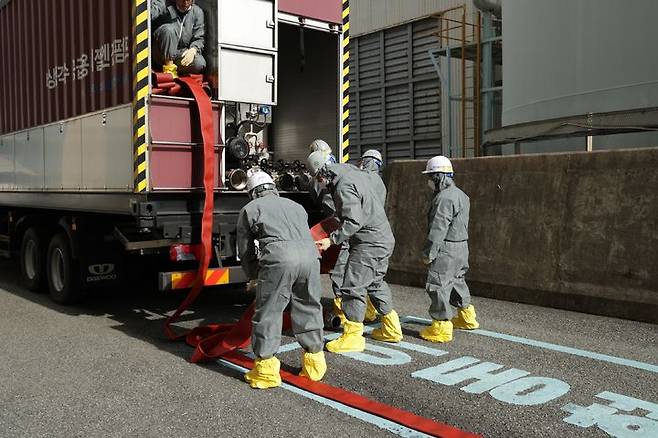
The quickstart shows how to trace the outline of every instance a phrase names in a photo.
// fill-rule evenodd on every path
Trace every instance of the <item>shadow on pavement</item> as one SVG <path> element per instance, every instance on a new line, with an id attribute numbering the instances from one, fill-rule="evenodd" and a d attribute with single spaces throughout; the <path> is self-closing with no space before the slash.
<path id="1" fill-rule="evenodd" d="M 1 260 L 0 265 L 0 288 L 13 295 L 63 314 L 74 316 L 95 316 L 107 318 L 120 324 L 112 327 L 132 337 L 149 343 L 164 351 L 187 361 L 194 350 L 182 341 L 170 341 L 166 336 L 163 329 L 166 318 L 174 312 L 185 297 L 188 291 L 172 293 L 159 292 L 149 282 L 139 278 L 127 281 L 125 285 L 110 289 L 90 290 L 84 301 L 78 304 L 69 306 L 60 305 L 52 301 L 47 292 L 31 292 L 21 285 L 19 264 L 12 260 Z M 180 318 L 176 325 L 181 333 L 196 326 L 214 323 L 229 323 L 237 321 L 254 299 L 253 293 L 246 292 L 243 287 L 227 287 L 206 288 L 192 305 Z M 237 377 L 234 371 L 208 363 L 200 366 L 215 370 L 225 375 Z"/>

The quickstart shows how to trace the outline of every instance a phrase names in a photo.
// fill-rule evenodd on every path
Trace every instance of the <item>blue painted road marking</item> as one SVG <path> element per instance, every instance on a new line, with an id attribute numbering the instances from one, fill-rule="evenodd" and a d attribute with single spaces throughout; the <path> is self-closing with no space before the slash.
<path id="1" fill-rule="evenodd" d="M 572 415 L 562 420 L 565 422 L 581 428 L 597 427 L 612 436 L 620 438 L 653 438 L 658 436 L 658 421 L 653 420 L 658 412 L 658 405 L 642 400 L 607 391 L 596 395 L 597 398 L 613 402 L 607 405 L 596 403 L 586 406 L 582 406 L 570 403 L 561 408 Z M 634 415 L 637 409 L 650 412 L 646 416 Z"/>
<path id="2" fill-rule="evenodd" d="M 483 393 L 501 385 L 505 384 L 522 377 L 529 376 L 529 372 L 512 368 L 495 374 L 491 372 L 503 368 L 503 365 L 487 362 L 477 363 L 481 360 L 469 356 L 465 356 L 439 365 L 434 367 L 423 369 L 412 373 L 412 377 L 429 380 L 437 383 L 450 386 L 463 382 L 475 379 L 477 381 L 460 388 L 465 392 L 477 394 Z"/>
<path id="3" fill-rule="evenodd" d="M 546 342 L 529 339 L 517 336 L 510 335 L 479 329 L 466 332 L 478 335 L 501 339 L 521 344 L 569 354 L 601 361 L 634 368 L 651 372 L 658 373 L 658 365 L 651 364 L 642 362 L 579 349 Z M 406 316 L 401 318 L 401 322 L 406 322 L 427 325 L 431 324 L 430 320 L 413 316 Z"/>

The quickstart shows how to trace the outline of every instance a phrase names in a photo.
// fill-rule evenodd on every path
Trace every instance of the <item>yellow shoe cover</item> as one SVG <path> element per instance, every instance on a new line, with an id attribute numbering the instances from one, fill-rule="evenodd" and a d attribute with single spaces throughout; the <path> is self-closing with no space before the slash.
<path id="1" fill-rule="evenodd" d="M 347 319 L 342 309 L 342 302 L 341 298 L 337 297 L 335 297 L 333 301 L 333 311 L 334 315 L 338 317 L 340 320 L 340 327 L 343 327 Z"/>
<path id="2" fill-rule="evenodd" d="M 424 339 L 431 342 L 448 342 L 452 340 L 453 326 L 451 321 L 443 321 L 433 320 L 431 325 L 427 327 L 420 331 L 420 336 Z"/>
<path id="3" fill-rule="evenodd" d="M 372 322 L 376 320 L 378 315 L 377 311 L 371 301 L 368 295 L 366 298 L 366 305 L 367 303 L 366 311 L 364 319 L 364 322 Z"/>
<path id="4" fill-rule="evenodd" d="M 263 359 L 257 358 L 252 369 L 244 375 L 245 380 L 249 383 L 252 388 L 261 389 L 266 389 L 281 386 L 280 365 L 279 361 L 275 356 L 268 359 Z"/>
<path id="5" fill-rule="evenodd" d="M 389 314 L 382 316 L 382 327 L 378 329 L 373 330 L 372 335 L 373 338 L 380 341 L 396 343 L 401 341 L 403 337 L 399 317 L 396 311 L 392 310 Z"/>
<path id="6" fill-rule="evenodd" d="M 163 66 L 163 73 L 169 73 L 173 76 L 174 80 L 176 78 L 178 78 L 177 71 L 177 65 L 172 63 L 173 64 L 167 64 Z"/>
<path id="7" fill-rule="evenodd" d="M 454 318 L 452 320 L 453 327 L 457 329 L 469 330 L 473 330 L 479 328 L 479 324 L 476 319 L 476 315 L 473 304 L 469 306 L 458 311 L 458 315 Z"/>
<path id="8" fill-rule="evenodd" d="M 347 320 L 343 328 L 344 332 L 339 338 L 326 344 L 326 349 L 331 352 L 337 353 L 350 352 L 360 352 L 365 350 L 365 339 L 363 336 L 363 323 L 357 323 Z"/>
<path id="9" fill-rule="evenodd" d="M 327 365 L 325 360 L 324 351 L 314 353 L 304 352 L 302 359 L 302 369 L 299 375 L 306 377 L 313 381 L 321 381 L 327 370 Z"/>

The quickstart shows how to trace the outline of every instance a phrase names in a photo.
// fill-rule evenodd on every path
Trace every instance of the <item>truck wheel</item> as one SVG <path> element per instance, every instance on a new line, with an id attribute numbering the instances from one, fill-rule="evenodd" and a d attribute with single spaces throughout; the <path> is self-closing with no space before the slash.
<path id="1" fill-rule="evenodd" d="M 57 234 L 52 239 L 49 246 L 46 259 L 48 284 L 51 298 L 56 302 L 62 304 L 71 304 L 80 300 L 83 296 L 80 287 L 80 282 L 77 276 L 79 272 L 78 263 L 73 259 L 67 236 L 64 234 Z"/>
<path id="2" fill-rule="evenodd" d="M 20 263 L 22 280 L 26 288 L 31 291 L 37 292 L 43 290 L 45 285 L 45 252 L 44 243 L 42 237 L 35 227 L 31 227 L 25 233 L 22 240 L 20 252 Z"/>

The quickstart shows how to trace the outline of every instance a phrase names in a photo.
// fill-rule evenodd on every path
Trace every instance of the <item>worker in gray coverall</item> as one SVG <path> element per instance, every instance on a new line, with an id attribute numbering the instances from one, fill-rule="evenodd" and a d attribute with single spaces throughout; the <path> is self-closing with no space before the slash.
<path id="1" fill-rule="evenodd" d="M 155 64 L 162 66 L 164 72 L 170 73 L 175 77 L 180 74 L 195 74 L 202 73 L 206 67 L 206 62 L 203 56 L 205 41 L 205 27 L 203 10 L 198 6 L 194 4 L 194 0 L 152 0 L 151 7 L 151 19 L 153 31 L 153 60 Z"/>
<path id="2" fill-rule="evenodd" d="M 398 342 L 403 338 L 398 315 L 393 308 L 391 291 L 384 279 L 388 266 L 388 261 L 394 249 L 395 241 L 381 201 L 375 191 L 371 176 L 353 166 L 327 162 L 326 156 L 318 151 L 309 156 L 309 169 L 319 182 L 330 190 L 336 207 L 336 214 L 341 224 L 339 229 L 331 233 L 330 237 L 321 240 L 315 243 L 322 252 L 332 245 L 340 245 L 349 240 L 349 255 L 340 292 L 342 308 L 347 319 L 343 327 L 343 334 L 337 339 L 326 344 L 326 349 L 332 352 L 356 352 L 365 350 L 365 339 L 363 335 L 363 324 L 366 308 L 366 297 L 369 296 L 378 312 L 382 315 L 382 327 L 373 331 L 372 335 L 375 339 L 387 342 Z"/>
<path id="3" fill-rule="evenodd" d="M 325 216 L 329 217 L 334 215 L 335 209 L 331 195 L 326 188 L 321 187 L 317 179 L 313 179 L 310 191 L 309 191 L 312 199 L 315 203 L 320 205 Z M 337 161 L 329 145 L 324 140 L 316 139 L 309 146 L 309 154 L 318 151 L 323 152 L 326 156 L 328 161 L 335 164 Z"/>
<path id="4" fill-rule="evenodd" d="M 429 267 L 426 285 L 426 290 L 431 300 L 429 311 L 433 321 L 431 325 L 420 332 L 421 338 L 433 342 L 448 342 L 452 340 L 453 328 L 471 330 L 479 327 L 474 308 L 471 304 L 471 295 L 465 280 L 465 275 L 468 269 L 468 230 L 470 206 L 469 197 L 455 185 L 453 178 L 453 168 L 449 159 L 443 156 L 436 156 L 429 160 L 423 173 L 429 176 L 428 186 L 435 192 L 428 214 L 428 236 L 422 254 L 423 262 Z M 453 318 L 454 314 L 457 307 L 457 316 Z"/>
<path id="5" fill-rule="evenodd" d="M 381 177 L 382 157 L 379 151 L 373 149 L 365 151 L 358 163 L 358 168 L 363 171 L 369 174 L 375 193 L 378 197 L 382 205 L 385 205 L 387 190 Z M 341 307 L 340 289 L 343 283 L 345 270 L 349 254 L 349 243 L 345 242 L 341 248 L 336 264 L 330 275 L 333 290 L 335 295 L 334 308 L 334 312 L 341 320 L 341 326 L 345 321 L 345 317 Z M 372 322 L 377 319 L 378 313 L 368 295 L 366 302 L 366 310 L 364 322 Z"/>
<path id="6" fill-rule="evenodd" d="M 279 197 L 273 179 L 266 172 L 256 171 L 251 174 L 248 180 L 247 189 L 252 200 L 240 212 L 237 225 L 237 246 L 243 269 L 250 279 L 257 279 L 255 313 L 253 319 L 252 348 L 256 358 L 253 369 L 245 374 L 245 379 L 254 388 L 264 389 L 279 386 L 281 382 L 279 360 L 274 356 L 280 346 L 283 313 L 290 302 L 293 332 L 297 340 L 305 350 L 303 354 L 301 375 L 316 381 L 321 380 L 327 369 L 323 351 L 323 318 L 322 314 L 319 254 L 310 233 L 307 214 L 302 206 L 288 199 Z M 258 242 L 258 256 L 254 240 Z"/>
<path id="7" fill-rule="evenodd" d="M 332 289 L 334 294 L 333 307 L 333 313 L 340 321 L 342 327 L 347 320 L 342 309 L 342 302 L 340 294 L 340 288 L 343 282 L 344 273 L 349 253 L 349 244 L 346 240 L 341 246 L 339 254 L 334 267 L 331 271 L 329 276 L 332 283 Z M 314 178 L 310 192 L 312 200 L 321 206 L 323 214 L 328 217 L 335 215 L 335 206 L 330 191 L 325 187 L 321 187 L 317 179 Z M 328 163 L 336 163 L 337 161 L 330 147 L 324 140 L 316 139 L 309 146 L 309 152 L 312 153 L 318 151 L 322 152 L 326 155 Z M 366 301 L 367 307 L 364 322 L 373 322 L 377 317 L 377 313 L 370 299 L 368 297 Z"/>

